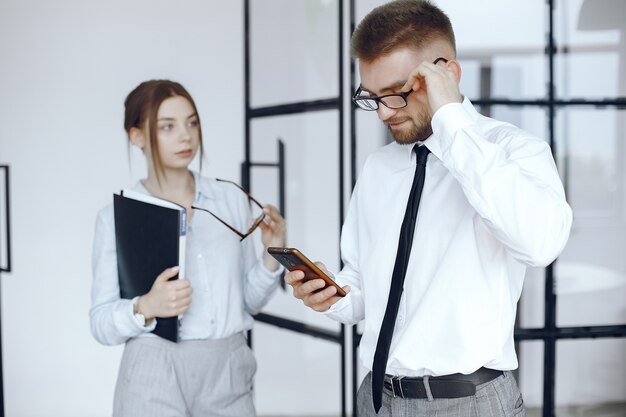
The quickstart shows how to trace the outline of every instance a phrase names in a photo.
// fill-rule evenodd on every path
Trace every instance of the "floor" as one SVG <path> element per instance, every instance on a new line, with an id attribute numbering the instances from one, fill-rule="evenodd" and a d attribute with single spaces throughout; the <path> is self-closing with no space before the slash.
<path id="1" fill-rule="evenodd" d="M 613 403 L 615 404 L 610 404 L 591 406 L 582 406 L 557 408 L 555 415 L 555 417 L 626 417 L 626 403 Z M 527 417 L 542 417 L 541 409 L 529 409 L 527 412 Z M 333 416 L 298 416 L 301 417 L 335 417 Z M 271 416 L 266 415 L 258 417 L 288 417 L 286 416 Z"/>
<path id="2" fill-rule="evenodd" d="M 626 417 L 626 403 L 615 403 L 613 404 L 609 404 L 590 406 L 567 407 L 557 408 L 555 415 L 558 417 Z M 526 417 L 541 417 L 541 409 L 529 409 Z"/>

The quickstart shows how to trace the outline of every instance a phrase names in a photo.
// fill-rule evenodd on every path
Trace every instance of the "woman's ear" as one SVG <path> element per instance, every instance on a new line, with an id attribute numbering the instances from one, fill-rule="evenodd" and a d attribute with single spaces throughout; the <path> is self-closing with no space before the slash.
<path id="1" fill-rule="evenodd" d="M 128 133 L 129 138 L 132 144 L 138 147 L 139 149 L 144 150 L 145 144 L 146 146 L 146 141 L 144 133 L 141 129 L 135 127 L 131 127 Z"/>

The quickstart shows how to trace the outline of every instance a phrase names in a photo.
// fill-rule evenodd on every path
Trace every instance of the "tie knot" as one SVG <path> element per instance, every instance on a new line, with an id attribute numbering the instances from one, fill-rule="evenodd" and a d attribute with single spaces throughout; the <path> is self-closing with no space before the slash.
<path id="1" fill-rule="evenodd" d="M 429 155 L 430 151 L 425 145 L 416 145 L 413 149 L 416 154 L 416 164 L 419 165 L 425 165 L 427 161 L 428 153 Z"/>

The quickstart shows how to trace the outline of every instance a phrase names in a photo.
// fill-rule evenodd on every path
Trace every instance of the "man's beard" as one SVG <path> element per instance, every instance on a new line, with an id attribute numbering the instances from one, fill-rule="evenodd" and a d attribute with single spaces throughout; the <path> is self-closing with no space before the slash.
<path id="1" fill-rule="evenodd" d="M 432 117 L 420 113 L 418 116 L 419 125 L 414 122 L 413 119 L 408 119 L 411 123 L 410 127 L 403 129 L 395 130 L 390 128 L 389 123 L 393 124 L 394 120 L 387 121 L 386 123 L 392 136 L 397 143 L 402 144 L 409 144 L 425 140 L 432 135 Z"/>

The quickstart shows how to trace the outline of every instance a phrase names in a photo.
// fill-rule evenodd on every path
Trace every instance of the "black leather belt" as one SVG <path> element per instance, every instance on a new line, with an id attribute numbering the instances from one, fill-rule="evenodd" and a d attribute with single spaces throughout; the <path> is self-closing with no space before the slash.
<path id="1" fill-rule="evenodd" d="M 477 385 L 483 384 L 503 375 L 504 372 L 486 368 L 481 368 L 471 374 L 456 374 L 434 377 L 400 377 L 385 374 L 384 387 L 393 397 L 430 399 L 439 398 L 459 398 L 475 395 Z"/>

